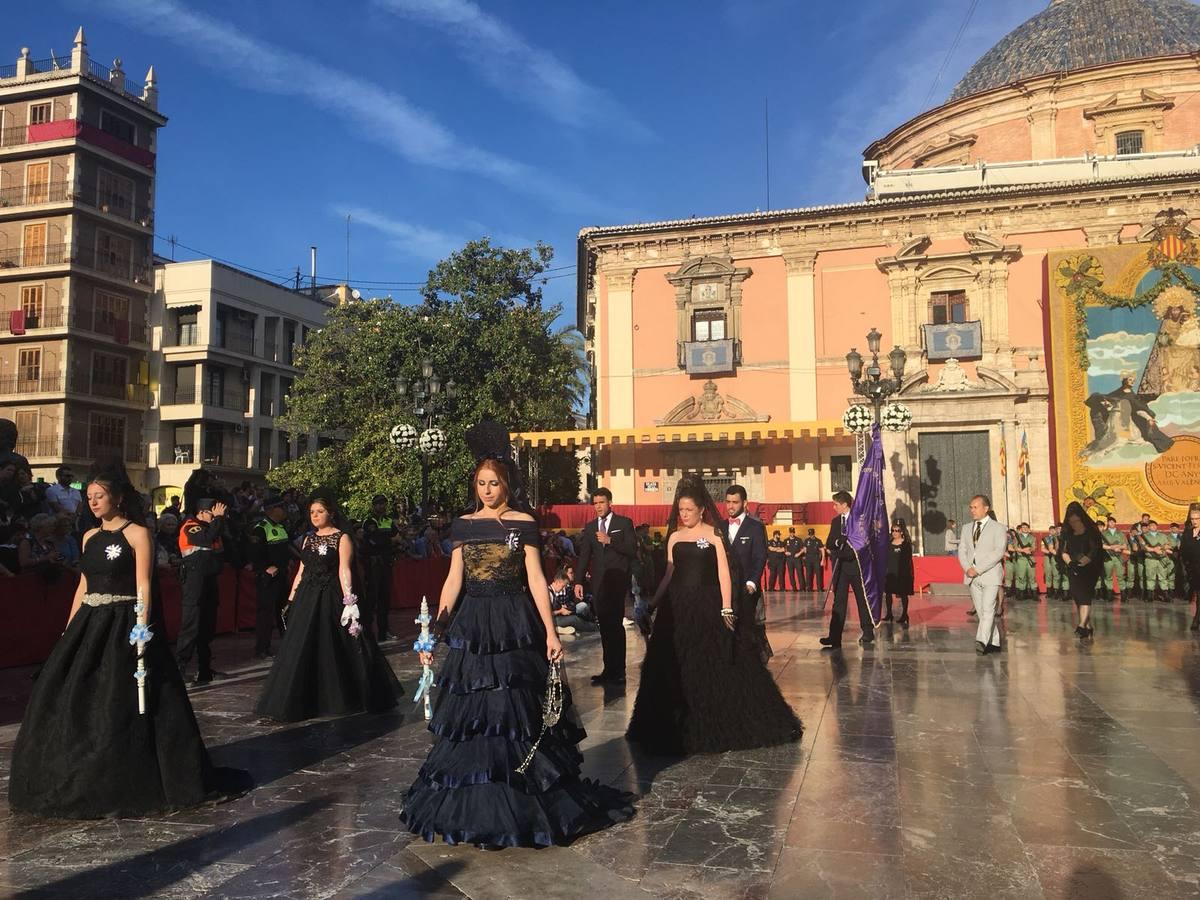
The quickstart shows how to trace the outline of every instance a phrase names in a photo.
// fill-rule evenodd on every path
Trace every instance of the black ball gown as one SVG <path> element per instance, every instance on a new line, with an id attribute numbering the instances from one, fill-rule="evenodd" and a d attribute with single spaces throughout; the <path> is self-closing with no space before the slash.
<path id="1" fill-rule="evenodd" d="M 799 741 L 803 725 L 782 696 L 760 654 L 752 629 L 729 630 L 722 622 L 716 551 L 711 543 L 679 541 L 674 545 L 674 568 L 670 585 L 658 608 L 643 665 L 634 711 L 626 735 L 655 755 L 682 755 L 748 749 Z"/>
<path id="2" fill-rule="evenodd" d="M 631 796 L 579 776 L 583 757 L 576 745 L 585 737 L 565 686 L 563 716 L 545 735 L 525 775 L 517 771 L 541 732 L 541 710 L 548 671 L 545 629 L 527 587 L 524 546 L 538 544 L 536 522 L 458 519 L 451 526 L 453 546 L 462 548 L 466 585 L 444 639 L 450 647 L 437 679 L 438 688 L 430 730 L 438 737 L 405 798 L 400 818 L 410 831 L 432 842 L 440 835 L 449 845 L 462 842 L 501 846 L 543 846 L 566 843 L 578 836 L 632 816 Z"/>
<path id="3" fill-rule="evenodd" d="M 253 784 L 245 771 L 212 767 L 179 671 L 162 630 L 145 646 L 146 686 L 146 715 L 139 714 L 135 679 L 136 651 L 127 638 L 135 622 L 136 570 L 134 553 L 121 530 L 94 533 L 83 548 L 80 567 L 88 583 L 84 601 L 37 676 L 13 752 L 9 797 L 13 811 L 63 818 L 91 818 L 150 815 L 246 792 Z"/>
<path id="4" fill-rule="evenodd" d="M 287 619 L 286 630 L 256 708 L 259 715 L 286 722 L 363 712 L 382 712 L 396 707 L 403 688 L 366 628 L 356 638 L 341 623 L 344 595 L 339 581 L 340 531 L 326 536 L 310 534 L 306 537 L 300 554 L 304 567 Z"/>

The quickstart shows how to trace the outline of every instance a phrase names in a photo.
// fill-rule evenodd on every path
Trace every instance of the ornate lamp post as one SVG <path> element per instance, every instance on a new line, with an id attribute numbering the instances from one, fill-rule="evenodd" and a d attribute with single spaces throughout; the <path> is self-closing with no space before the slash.
<path id="1" fill-rule="evenodd" d="M 434 370 L 432 362 L 426 357 L 421 364 L 421 375 L 412 380 L 402 374 L 395 379 L 395 388 L 402 401 L 411 402 L 413 415 L 424 427 L 418 436 L 414 427 L 400 425 L 393 429 L 393 441 L 403 449 L 418 449 L 421 463 L 421 513 L 425 515 L 429 502 L 429 475 L 434 459 L 445 451 L 447 443 L 445 433 L 439 426 L 443 416 L 445 402 L 457 396 L 457 386 L 453 380 L 444 382 Z"/>
<path id="2" fill-rule="evenodd" d="M 883 377 L 879 354 L 882 335 L 873 327 L 866 337 L 871 358 L 870 363 L 864 368 L 864 357 L 854 348 L 845 356 L 854 392 L 870 400 L 874 410 L 874 420 L 876 424 L 880 423 L 881 408 L 886 398 L 900 391 L 907 358 L 905 353 L 899 346 L 895 346 L 887 357 L 893 374 L 891 378 Z"/>

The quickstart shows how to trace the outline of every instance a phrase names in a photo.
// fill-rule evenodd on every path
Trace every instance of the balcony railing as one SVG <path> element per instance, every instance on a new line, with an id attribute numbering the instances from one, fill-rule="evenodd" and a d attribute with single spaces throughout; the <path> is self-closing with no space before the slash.
<path id="1" fill-rule="evenodd" d="M 71 183 L 64 181 L 41 184 L 21 185 L 0 189 L 0 208 L 28 206 L 43 204 L 68 202 L 71 198 Z"/>
<path id="2" fill-rule="evenodd" d="M 81 460 L 94 460 L 121 456 L 126 463 L 144 463 L 146 459 L 146 446 L 140 441 L 128 437 L 124 446 L 107 444 L 91 439 L 86 426 L 81 424 L 78 428 L 72 427 L 65 444 L 63 458 Z"/>
<path id="3" fill-rule="evenodd" d="M 155 168 L 155 154 L 149 150 L 110 134 L 91 124 L 75 119 L 62 119 L 49 122 L 26 125 L 10 126 L 0 130 L 0 148 L 10 148 L 52 141 L 78 139 L 148 169 Z"/>
<path id="4" fill-rule="evenodd" d="M 71 262 L 96 272 L 123 280 L 144 284 L 149 284 L 149 268 L 135 257 L 126 257 L 110 252 L 99 251 L 91 247 L 76 247 L 73 252 Z"/>
<path id="5" fill-rule="evenodd" d="M 19 438 L 15 446 L 15 452 L 30 458 L 40 458 L 45 457 L 58 458 L 62 455 L 63 444 L 61 434 L 51 436 L 41 436 L 34 438 Z"/>
<path id="6" fill-rule="evenodd" d="M 79 378 L 71 380 L 71 390 L 80 393 L 85 393 L 91 396 L 142 404 L 148 403 L 148 389 L 146 385 L 138 384 L 115 384 Z"/>
<path id="7" fill-rule="evenodd" d="M 151 227 L 153 223 L 153 212 L 150 206 L 144 203 L 135 203 L 131 197 L 115 192 L 98 191 L 97 186 L 84 184 L 73 199 L 101 212 L 119 217 L 136 223 L 144 227 Z"/>
<path id="8" fill-rule="evenodd" d="M 54 243 L 12 249 L 0 250 L 0 270 L 51 265 L 60 265 L 70 262 L 72 258 L 72 249 L 68 243 Z"/>
<path id="9" fill-rule="evenodd" d="M 9 396 L 39 393 L 58 393 L 64 390 L 64 377 L 60 374 L 42 374 L 36 377 L 31 377 L 20 375 L 12 375 L 0 376 L 0 396 Z"/>
<path id="10" fill-rule="evenodd" d="M 192 325 L 178 326 L 164 340 L 164 347 L 188 347 L 197 346 L 202 343 L 199 326 L 192 323 Z"/>
<path id="11" fill-rule="evenodd" d="M 24 328 L 25 332 L 45 328 L 61 328 L 67 324 L 68 314 L 64 307 L 44 309 L 37 315 L 24 314 Z M 13 314 L 21 311 L 7 310 L 0 312 L 0 333 L 12 333 L 18 317 Z"/>
<path id="12" fill-rule="evenodd" d="M 93 333 L 111 337 L 121 343 L 135 342 L 140 343 L 147 343 L 147 329 L 144 322 L 136 322 L 123 319 L 114 319 L 102 316 L 99 320 L 86 316 L 80 316 L 86 320 L 91 318 L 90 324 L 82 326 Z"/>
<path id="13" fill-rule="evenodd" d="M 245 397 L 232 394 L 223 395 L 192 388 L 178 388 L 172 393 L 166 393 L 162 402 L 166 405 L 175 405 L 200 404 L 241 412 L 246 412 L 247 402 Z"/>
<path id="14" fill-rule="evenodd" d="M 239 333 L 226 331 L 221 347 L 239 353 L 249 355 L 253 355 L 254 349 L 254 338 L 253 333 Z"/>

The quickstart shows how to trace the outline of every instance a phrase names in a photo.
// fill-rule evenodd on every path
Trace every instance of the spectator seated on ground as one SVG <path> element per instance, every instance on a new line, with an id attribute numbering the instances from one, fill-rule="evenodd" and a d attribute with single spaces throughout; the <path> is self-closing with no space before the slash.
<path id="1" fill-rule="evenodd" d="M 564 567 L 559 569 L 549 585 L 549 590 L 556 629 L 559 634 L 572 634 L 576 632 L 593 632 L 598 630 L 598 625 L 587 601 L 575 601 L 572 591 L 572 577 L 573 573 L 569 568 Z"/>

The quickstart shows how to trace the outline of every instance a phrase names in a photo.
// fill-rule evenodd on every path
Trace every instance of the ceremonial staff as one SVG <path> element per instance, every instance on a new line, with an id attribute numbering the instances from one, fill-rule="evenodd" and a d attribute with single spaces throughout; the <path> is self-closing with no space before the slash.
<path id="1" fill-rule="evenodd" d="M 427 598 L 423 596 L 418 618 L 413 621 L 420 626 L 420 633 L 413 645 L 414 652 L 422 653 L 434 653 L 435 644 L 429 629 L 431 618 L 429 612 Z M 432 666 L 423 663 L 422 674 L 413 702 L 424 701 L 424 716 L 427 721 L 432 718 L 431 698 L 430 691 L 434 684 L 434 676 Z"/>
<path id="2" fill-rule="evenodd" d="M 145 620 L 146 612 L 146 606 L 139 587 L 135 607 L 136 622 L 129 635 L 129 643 L 136 646 L 137 652 L 137 661 L 134 677 L 137 684 L 139 715 L 146 715 L 146 685 L 147 673 L 144 656 L 146 644 L 153 638 L 153 633 L 149 628 Z"/>

